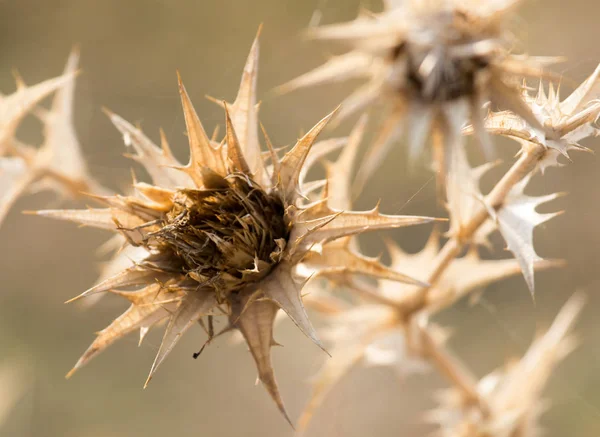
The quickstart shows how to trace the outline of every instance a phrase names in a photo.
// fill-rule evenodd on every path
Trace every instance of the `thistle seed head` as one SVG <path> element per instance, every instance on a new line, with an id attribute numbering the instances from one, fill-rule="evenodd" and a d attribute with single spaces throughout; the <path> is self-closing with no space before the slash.
<path id="1" fill-rule="evenodd" d="M 106 279 L 80 296 L 109 291 L 131 301 L 131 307 L 102 331 L 74 367 L 73 372 L 115 341 L 138 328 L 142 339 L 151 327 L 168 318 L 162 343 L 150 372 L 149 380 L 185 332 L 193 326 L 205 326 L 210 341 L 214 337 L 213 317 L 223 315 L 227 324 L 221 332 L 237 329 L 241 332 L 256 363 L 259 378 L 289 422 L 271 365 L 270 348 L 274 345 L 273 326 L 277 312 L 282 309 L 309 338 L 322 347 L 303 306 L 298 266 L 317 248 L 323 249 L 329 256 L 311 262 L 312 275 L 331 270 L 381 276 L 383 267 L 336 242 L 367 231 L 395 228 L 433 221 L 427 217 L 394 216 L 381 214 L 377 208 L 363 213 L 338 209 L 327 203 L 327 186 L 335 183 L 331 174 L 327 181 L 304 182 L 305 176 L 313 163 L 348 141 L 340 138 L 315 144 L 316 138 L 334 114 L 325 117 L 281 158 L 265 136 L 269 151 L 265 160 L 257 135 L 256 81 L 259 43 L 256 39 L 248 57 L 237 98 L 232 105 L 225 104 L 226 135 L 220 143 L 208 138 L 181 81 L 179 85 L 190 148 L 190 161 L 184 167 L 174 158 L 164 136 L 161 149 L 137 129 L 115 114 L 107 111 L 111 120 L 137 152 L 134 158 L 145 167 L 153 184 L 134 182 L 134 194 L 97 198 L 107 206 L 103 209 L 42 211 L 38 214 L 115 231 L 122 235 L 128 247 L 142 248 L 134 265 Z M 319 189 L 324 200 L 309 202 Z"/>
<path id="2" fill-rule="evenodd" d="M 465 97 L 469 98 L 475 95 L 484 75 L 501 46 L 493 40 L 499 37 L 488 29 L 477 26 L 478 19 L 459 9 L 446 11 L 434 11 L 430 16 L 417 21 L 408 38 L 404 39 L 392 49 L 390 59 L 391 73 L 389 77 L 390 84 L 395 87 L 397 92 L 404 94 L 402 97 L 428 104 L 448 102 Z M 482 49 L 477 49 L 478 44 Z"/>
<path id="3" fill-rule="evenodd" d="M 544 66 L 555 60 L 517 55 L 511 52 L 512 43 L 506 24 L 508 12 L 517 1 L 477 2 L 468 0 L 432 1 L 409 0 L 400 2 L 388 1 L 383 12 L 376 14 L 363 14 L 351 22 L 323 26 L 308 30 L 309 37 L 346 43 L 352 50 L 335 58 L 280 87 L 282 92 L 329 82 L 337 82 L 350 78 L 365 79 L 366 83 L 354 91 L 343 103 L 344 109 L 337 120 L 376 105 L 383 105 L 386 112 L 378 133 L 359 171 L 355 188 L 360 189 L 381 163 L 389 148 L 403 133 L 408 132 L 409 160 L 414 161 L 422 151 L 431 131 L 439 132 L 441 141 L 434 142 L 434 168 L 439 172 L 441 185 L 453 150 L 463 143 L 462 126 L 472 122 L 477 138 L 488 158 L 493 155 L 493 146 L 484 127 L 482 107 L 488 102 L 517 114 L 530 125 L 551 137 L 556 134 L 545 127 L 522 99 L 520 82 L 523 77 L 541 77 Z"/>
<path id="4" fill-rule="evenodd" d="M 199 286 L 213 288 L 218 295 L 218 301 L 222 301 L 227 294 L 261 278 L 268 274 L 272 267 L 280 261 L 288 240 L 290 228 L 286 220 L 283 202 L 275 193 L 268 193 L 248 176 L 242 173 L 234 173 L 225 178 L 214 174 L 205 188 L 201 190 L 180 190 L 175 193 L 173 208 L 165 214 L 160 223 L 160 229 L 149 234 L 144 244 L 148 249 L 171 259 L 171 263 L 178 266 L 182 275 L 187 276 L 197 282 Z"/>

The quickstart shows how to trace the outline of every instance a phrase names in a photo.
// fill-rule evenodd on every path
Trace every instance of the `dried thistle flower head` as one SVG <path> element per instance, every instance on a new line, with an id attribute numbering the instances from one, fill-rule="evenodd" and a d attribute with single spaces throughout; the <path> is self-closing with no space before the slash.
<path id="1" fill-rule="evenodd" d="M 274 317 L 281 308 L 307 336 L 320 345 L 303 305 L 300 292 L 302 287 L 296 280 L 296 266 L 312 251 L 319 250 L 337 239 L 373 230 L 394 228 L 428 222 L 433 219 L 421 217 L 382 215 L 376 208 L 365 213 L 333 209 L 322 201 L 306 201 L 311 192 L 324 184 L 304 181 L 315 139 L 334 114 L 323 118 L 280 159 L 267 137 L 267 161 L 262 155 L 257 133 L 256 82 L 259 45 L 256 39 L 248 57 L 237 98 L 232 105 L 224 104 L 226 119 L 226 136 L 220 144 L 208 138 L 180 79 L 179 85 L 190 148 L 190 162 L 184 167 L 174 158 L 164 137 L 161 150 L 138 130 L 115 114 L 109 112 L 108 116 L 138 153 L 134 158 L 145 167 L 152 179 L 152 184 L 134 182 L 135 195 L 97 198 L 108 206 L 103 209 L 39 211 L 40 215 L 72 221 L 117 232 L 125 237 L 129 245 L 143 249 L 147 255 L 138 263 L 85 292 L 82 296 L 108 291 L 128 299 L 132 307 L 101 332 L 74 367 L 73 372 L 116 340 L 139 328 L 143 337 L 150 328 L 162 320 L 169 319 L 162 342 L 148 378 L 148 382 L 184 333 L 198 323 L 206 328 L 210 341 L 214 334 L 213 317 L 226 316 L 228 323 L 222 332 L 232 329 L 240 330 L 256 363 L 260 379 L 283 414 L 287 417 L 271 366 L 270 349 L 275 343 L 272 336 Z M 334 148 L 330 143 L 315 146 L 317 157 Z M 324 262 L 322 269 L 332 267 Z"/>
<path id="2" fill-rule="evenodd" d="M 387 103 L 386 117 L 359 173 L 357 185 L 362 185 L 380 163 L 388 148 L 406 126 L 408 131 L 409 157 L 413 160 L 420 151 L 433 126 L 442 133 L 443 143 L 434 154 L 438 171 L 445 170 L 444 157 L 454 144 L 462 142 L 461 129 L 464 123 L 471 122 L 486 153 L 491 154 L 491 144 L 483 126 L 482 107 L 488 100 L 519 115 L 534 127 L 543 130 L 542 125 L 521 98 L 520 80 L 523 76 L 538 77 L 542 74 L 542 66 L 551 60 L 512 54 L 505 23 L 507 16 L 519 0 L 484 2 L 467 0 L 435 1 L 411 0 L 386 2 L 384 11 L 378 14 L 364 13 L 352 22 L 322 26 L 308 31 L 310 37 L 341 42 L 351 46 L 352 51 L 332 59 L 322 66 L 280 87 L 281 92 L 328 82 L 334 82 L 351 78 L 364 78 L 368 82 L 346 98 L 340 118 L 365 109 L 375 103 Z"/>
<path id="3" fill-rule="evenodd" d="M 448 390 L 439 396 L 440 406 L 427 415 L 428 420 L 440 426 L 438 436 L 449 437 L 521 436 L 526 437 L 540 436 L 539 416 L 544 412 L 547 405 L 541 398 L 542 392 L 554 369 L 561 360 L 572 351 L 576 342 L 569 333 L 585 303 L 582 295 L 574 294 L 561 310 L 550 328 L 539 338 L 535 340 L 522 358 L 482 378 L 477 385 L 477 389 L 480 405 L 475 405 L 455 390 Z"/>
<path id="4" fill-rule="evenodd" d="M 18 91 L 9 97 L 0 97 L 0 155 L 4 155 L 0 160 L 0 224 L 16 200 L 27 191 L 53 190 L 63 196 L 76 197 L 85 192 L 98 194 L 108 192 L 89 175 L 73 125 L 73 102 L 79 53 L 76 48 L 70 55 L 63 76 L 28 87 L 18 78 Z M 38 148 L 22 143 L 15 137 L 16 129 L 23 118 L 30 113 L 36 115 L 43 124 L 44 143 Z M 55 92 L 51 107 L 48 111 L 37 105 L 41 99 Z"/>

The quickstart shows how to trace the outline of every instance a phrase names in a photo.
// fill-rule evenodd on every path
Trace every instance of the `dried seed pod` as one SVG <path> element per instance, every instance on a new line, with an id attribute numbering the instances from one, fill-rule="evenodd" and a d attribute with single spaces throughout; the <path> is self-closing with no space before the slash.
<path id="1" fill-rule="evenodd" d="M 311 152 L 317 136 L 335 113 L 325 116 L 280 159 L 268 141 L 270 165 L 263 160 L 257 134 L 256 98 L 255 94 L 258 54 L 258 39 L 253 45 L 245 67 L 238 96 L 232 105 L 225 104 L 226 132 L 222 143 L 216 143 L 208 138 L 180 79 L 179 85 L 190 148 L 190 162 L 184 167 L 172 155 L 165 140 L 161 151 L 139 130 L 109 111 L 109 117 L 137 152 L 135 159 L 145 166 L 153 180 L 151 184 L 134 182 L 134 195 L 97 198 L 107 206 L 103 209 L 38 211 L 39 215 L 71 221 L 120 233 L 130 246 L 141 248 L 146 252 L 135 265 L 107 279 L 85 292 L 83 296 L 105 291 L 120 295 L 131 302 L 131 307 L 108 327 L 103 330 L 75 366 L 74 371 L 119 338 L 139 328 L 143 337 L 150 327 L 163 320 L 168 320 L 162 344 L 150 372 L 149 380 L 185 332 L 198 323 L 206 327 L 211 340 L 213 333 L 212 317 L 225 316 L 229 322 L 225 330 L 238 329 L 244 337 L 257 366 L 260 379 L 283 414 L 287 417 L 271 365 L 270 350 L 275 343 L 272 336 L 275 315 L 281 308 L 305 334 L 320 346 L 319 341 L 305 311 L 300 294 L 303 285 L 297 282 L 296 268 L 309 253 L 338 239 L 374 230 L 402 227 L 432 221 L 427 217 L 381 215 L 377 208 L 363 213 L 332 208 L 321 201 L 312 203 L 307 200 L 311 183 L 303 181 L 307 167 L 325 152 L 335 149 L 331 144 L 320 144 Z M 321 264 L 322 269 L 332 265 Z"/>

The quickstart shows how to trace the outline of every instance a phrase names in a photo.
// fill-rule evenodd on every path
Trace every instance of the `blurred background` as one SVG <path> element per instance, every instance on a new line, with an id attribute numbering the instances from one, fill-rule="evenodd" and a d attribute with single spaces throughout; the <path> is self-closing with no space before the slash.
<path id="1" fill-rule="evenodd" d="M 234 100 L 245 59 L 259 24 L 263 23 L 259 84 L 261 119 L 276 144 L 289 144 L 336 106 L 352 87 L 352 83 L 317 88 L 275 98 L 267 94 L 270 89 L 319 64 L 337 48 L 302 41 L 299 35 L 319 9 L 324 23 L 353 19 L 361 6 L 378 10 L 379 2 L 339 0 L 176 0 L 0 0 L 0 90 L 7 95 L 15 90 L 12 70 L 16 68 L 29 85 L 60 74 L 72 45 L 80 45 L 82 74 L 77 79 L 75 124 L 93 176 L 117 191 L 129 185 L 132 162 L 124 157 L 122 139 L 101 111 L 103 105 L 143 127 L 148 135 L 157 140 L 159 127 L 164 128 L 177 156 L 185 161 L 187 145 L 174 72 L 178 68 L 208 132 L 223 121 L 222 111 L 203 96 Z M 0 436 L 22 437 L 229 436 L 293 436 L 263 388 L 253 385 L 257 374 L 244 345 L 231 345 L 226 337 L 214 342 L 197 361 L 191 357 L 205 339 L 199 328 L 184 337 L 146 391 L 141 389 L 163 334 L 157 331 L 138 349 L 135 334 L 117 343 L 68 381 L 63 376 L 100 331 L 126 306 L 117 299 L 105 298 L 92 308 L 62 304 L 94 283 L 102 260 L 95 251 L 109 236 L 102 232 L 20 214 L 23 209 L 84 206 L 41 194 L 20 199 L 0 230 L 0 367 L 15 362 L 24 385 L 0 428 Z M 566 191 L 571 194 L 542 209 L 568 211 L 535 231 L 536 250 L 542 257 L 567 259 L 568 268 L 536 274 L 537 297 L 534 305 L 521 276 L 504 281 L 486 289 L 484 305 L 470 306 L 463 301 L 439 316 L 440 323 L 453 327 L 452 348 L 481 376 L 525 351 L 536 331 L 549 324 L 561 305 L 576 289 L 587 292 L 589 300 L 577 329 L 582 344 L 556 371 L 545 394 L 553 401 L 543 421 L 549 437 L 600 435 L 600 319 L 600 263 L 597 251 L 600 246 L 600 161 L 591 155 L 573 154 L 574 164 L 535 177 L 528 192 L 536 194 Z M 433 405 L 432 392 L 445 384 L 437 375 L 400 380 L 391 368 L 357 368 L 337 387 L 317 413 L 307 436 L 424 436 L 432 429 L 421 423 L 421 414 Z M 591 73 L 600 59 L 597 0 L 532 0 L 523 3 L 513 27 L 531 54 L 567 56 L 567 61 L 553 70 L 564 75 L 563 93 Z M 383 212 L 442 216 L 446 214 L 435 202 L 435 184 L 427 167 L 409 172 L 405 164 L 405 148 L 398 146 L 368 186 L 356 207 L 369 208 L 381 197 Z M 280 325 L 275 338 L 286 347 L 274 349 L 274 363 L 283 397 L 293 419 L 298 417 L 309 395 L 309 382 L 326 356 L 287 321 Z M 408 251 L 418 251 L 431 229 L 419 227 L 388 233 Z M 42 138 L 37 122 L 28 119 L 19 132 L 20 139 L 39 144 Z M 373 235 L 363 241 L 365 251 L 373 256 L 382 250 L 381 236 Z M 509 163 L 517 149 L 517 144 L 501 143 L 500 157 Z M 352 125 L 349 121 L 326 135 L 345 135 Z M 502 167 L 484 182 L 490 185 L 506 167 Z M 490 256 L 507 257 L 500 249 Z"/>

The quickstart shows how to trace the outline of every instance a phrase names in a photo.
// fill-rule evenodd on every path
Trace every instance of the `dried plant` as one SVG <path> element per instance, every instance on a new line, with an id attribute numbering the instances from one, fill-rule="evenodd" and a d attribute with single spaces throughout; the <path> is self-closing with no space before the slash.
<path id="1" fill-rule="evenodd" d="M 145 255 L 137 263 L 84 292 L 82 296 L 108 291 L 128 299 L 132 307 L 103 330 L 77 363 L 71 374 L 119 338 L 139 328 L 143 337 L 152 326 L 168 318 L 163 341 L 148 377 L 148 382 L 184 333 L 198 322 L 206 328 L 211 342 L 213 335 L 213 317 L 224 316 L 229 321 L 224 330 L 237 329 L 242 333 L 256 362 L 259 377 L 282 412 L 287 417 L 271 365 L 270 350 L 275 343 L 272 333 L 275 315 L 281 308 L 309 338 L 322 347 L 304 309 L 301 298 L 302 285 L 295 268 L 309 253 L 322 250 L 335 252 L 332 259 L 323 259 L 315 269 L 338 269 L 383 276 L 412 283 L 420 282 L 378 265 L 337 245 L 330 249 L 337 239 L 374 230 L 389 229 L 430 222 L 428 217 L 392 216 L 379 213 L 378 208 L 364 212 L 335 209 L 320 201 L 310 202 L 307 196 L 324 181 L 305 182 L 305 176 L 312 162 L 332 149 L 340 147 L 344 139 L 336 139 L 314 145 L 316 138 L 334 114 L 328 115 L 304 136 L 281 159 L 264 134 L 269 152 L 264 158 L 259 144 L 255 93 L 259 45 L 256 39 L 247 61 L 237 98 L 232 105 L 223 104 L 226 116 L 226 134 L 220 143 L 208 138 L 180 79 L 179 86 L 190 146 L 190 160 L 186 167 L 177 162 L 164 140 L 161 150 L 138 130 L 115 114 L 108 112 L 110 119 L 137 151 L 136 158 L 151 175 L 152 185 L 134 181 L 135 195 L 95 197 L 108 208 L 80 210 L 43 210 L 37 214 L 119 232 L 129 245 L 144 248 Z M 337 260 L 336 256 L 354 261 L 351 267 Z"/>
<path id="2" fill-rule="evenodd" d="M 133 180 L 130 194 L 110 195 L 89 177 L 71 123 L 76 51 L 71 56 L 64 75 L 29 88 L 21 83 L 15 95 L 0 98 L 0 220 L 17 197 L 35 182 L 77 195 L 84 191 L 104 207 L 67 210 L 39 210 L 36 214 L 115 232 L 104 248 L 121 248 L 104 271 L 100 280 L 77 298 L 109 293 L 128 299 L 130 307 L 99 334 L 69 375 L 124 335 L 140 330 L 140 344 L 151 327 L 166 322 L 166 330 L 147 383 L 186 331 L 198 323 L 209 337 L 200 351 L 216 337 L 237 329 L 247 344 L 256 364 L 259 379 L 289 423 L 270 360 L 274 326 L 280 309 L 317 345 L 331 354 L 315 379 L 311 396 L 299 422 L 300 431 L 306 430 L 316 409 L 355 364 L 392 366 L 404 376 L 434 370 L 447 379 L 449 387 L 437 396 L 438 406 L 426 416 L 443 437 L 537 437 L 543 389 L 558 362 L 574 348 L 572 329 L 585 298 L 577 293 L 566 303 L 547 332 L 536 339 L 522 358 L 479 379 L 447 346 L 450 330 L 434 320 L 437 314 L 490 284 L 521 273 L 531 294 L 535 298 L 534 272 L 562 266 L 563 260 L 539 258 L 534 247 L 533 229 L 560 213 L 538 213 L 537 206 L 556 199 L 561 192 L 534 197 L 524 193 L 531 178 L 551 167 L 561 167 L 571 151 L 589 151 L 580 141 L 600 135 L 600 66 L 564 100 L 546 67 L 556 59 L 517 54 L 507 25 L 518 0 L 387 0 L 381 13 L 364 12 L 352 22 L 309 29 L 310 38 L 339 41 L 352 50 L 278 88 L 282 92 L 355 77 L 367 79 L 337 110 L 323 118 L 286 153 L 272 145 L 263 127 L 264 149 L 259 140 L 257 85 L 259 36 L 252 45 L 234 103 L 218 102 L 225 111 L 225 135 L 208 137 L 179 77 L 179 87 L 190 150 L 188 165 L 177 162 L 162 131 L 160 148 L 140 130 L 109 110 L 105 111 L 152 180 L 150 184 Z M 407 254 L 396 241 L 386 241 L 390 266 L 361 253 L 358 234 L 432 222 L 435 218 L 381 214 L 378 206 L 368 211 L 354 211 L 352 201 L 406 127 L 410 161 L 415 159 L 429 139 L 433 146 L 432 161 L 450 224 L 444 234 L 437 223 L 421 252 Z M 334 116 L 338 121 L 372 106 L 384 106 L 381 125 L 358 170 L 354 171 L 368 122 L 363 114 L 348 136 L 317 141 L 317 137 Z M 496 135 L 516 142 L 520 147 L 516 160 L 490 190 L 482 193 L 480 180 L 496 163 L 490 161 Z M 45 143 L 36 150 L 14 138 L 19 123 L 29 112 L 37 115 L 45 126 Z M 485 259 L 480 249 L 497 250 L 489 236 L 498 231 L 514 259 Z M 473 167 L 466 152 L 469 139 L 485 150 L 486 162 Z M 305 310 L 305 305 L 326 323 L 322 345 Z M 308 180 L 307 174 L 318 163 L 324 164 L 325 179 Z M 37 102 L 56 91 L 51 110 L 42 110 Z M 224 327 L 214 329 L 217 319 L 225 319 Z M 537 93 L 527 86 L 534 79 Z M 335 161 L 327 157 L 339 151 Z"/>
<path id="3" fill-rule="evenodd" d="M 358 174 L 357 186 L 362 187 L 381 162 L 389 148 L 404 130 L 408 130 L 409 160 L 413 162 L 421 151 L 432 127 L 442 135 L 443 141 L 435 143 L 434 166 L 443 176 L 450 152 L 462 142 L 461 128 L 466 121 L 471 121 L 479 141 L 488 157 L 493 155 L 492 144 L 483 125 L 483 105 L 490 100 L 510 110 L 535 128 L 544 131 L 544 127 L 520 97 L 520 82 L 523 77 L 540 77 L 544 65 L 555 61 L 549 58 L 535 58 L 512 53 L 510 49 L 514 42 L 505 25 L 506 17 L 520 0 L 507 0 L 488 2 L 465 0 L 439 1 L 390 1 L 385 2 L 385 10 L 379 14 L 364 12 L 353 22 L 317 27 L 308 32 L 308 37 L 345 43 L 354 49 L 343 55 L 332 58 L 327 63 L 279 88 L 281 93 L 309 86 L 352 78 L 365 78 L 368 82 L 359 88 L 343 102 L 340 119 L 376 104 L 385 104 L 385 113 L 378 137 L 371 146 Z"/>
<path id="4" fill-rule="evenodd" d="M 439 394 L 440 407 L 428 414 L 428 419 L 439 426 L 441 436 L 524 436 L 541 435 L 538 419 L 544 408 L 544 401 L 539 397 L 556 364 L 574 348 L 574 340 L 569 335 L 572 326 L 583 306 L 584 302 L 581 295 L 574 295 L 561 310 L 552 325 L 544 334 L 534 341 L 527 352 L 518 362 L 512 363 L 487 375 L 475 384 L 475 398 L 466 398 L 466 394 L 455 388 Z M 466 373 L 461 376 L 466 380 L 474 380 Z"/>
<path id="5" fill-rule="evenodd" d="M 73 125 L 73 102 L 79 53 L 75 49 L 70 56 L 63 75 L 28 88 L 21 78 L 17 77 L 17 92 L 8 96 L 0 96 L 0 224 L 19 196 L 28 191 L 54 190 L 63 196 L 80 197 L 83 192 L 105 193 L 108 191 L 102 187 L 90 176 L 77 139 Z M 15 136 L 17 128 L 22 120 L 32 112 L 43 124 L 44 143 L 37 148 L 19 141 Z M 37 104 L 51 93 L 55 93 L 50 110 L 45 109 Z"/>
<path id="6" fill-rule="evenodd" d="M 341 301 L 324 309 L 323 315 L 330 319 L 329 339 L 333 357 L 325 363 L 315 383 L 313 393 L 300 423 L 303 430 L 327 393 L 356 363 L 393 365 L 404 374 L 434 367 L 452 383 L 454 392 L 433 416 L 443 436 L 530 436 L 537 432 L 536 418 L 541 406 L 538 396 L 559 354 L 570 348 L 559 343 L 579 311 L 580 300 L 565 307 L 545 341 L 541 340 L 524 359 L 528 361 L 503 380 L 499 375 L 478 381 L 444 345 L 447 331 L 428 321 L 436 313 L 473 290 L 521 271 L 533 296 L 534 290 L 534 270 L 561 265 L 561 261 L 544 261 L 536 254 L 533 244 L 533 229 L 559 213 L 538 214 L 536 207 L 557 197 L 558 193 L 533 198 L 523 193 L 535 171 L 561 165 L 557 159 L 572 150 L 587 150 L 578 141 L 600 134 L 595 124 L 600 116 L 600 67 L 566 99 L 562 100 L 551 81 L 545 94 L 541 66 L 526 66 L 531 59 L 510 54 L 498 45 L 500 19 L 514 2 L 479 3 L 480 10 L 468 2 L 389 2 L 383 14 L 365 14 L 349 24 L 331 25 L 311 30 L 309 35 L 352 43 L 356 49 L 281 87 L 285 91 L 357 75 L 370 77 L 370 83 L 348 98 L 350 113 L 380 101 L 393 107 L 358 174 L 358 188 L 381 161 L 382 151 L 394 142 L 401 121 L 410 125 L 409 145 L 414 155 L 426 137 L 431 120 L 444 139 L 444 151 L 432 155 L 446 193 L 444 203 L 451 219 L 446 243 L 441 247 L 436 229 L 421 253 L 408 256 L 394 243 L 388 244 L 393 268 L 400 268 L 430 283 L 427 287 L 392 284 L 382 279 L 376 287 L 355 277 L 343 279 L 346 286 L 356 293 L 356 304 L 349 306 Z M 516 140 L 521 146 L 518 159 L 485 197 L 480 190 L 480 179 L 493 163 L 471 168 L 466 155 L 464 136 L 472 134 L 486 148 L 491 134 Z M 440 92 L 455 85 L 469 56 L 477 56 L 478 47 L 490 47 L 476 73 L 471 71 L 469 92 L 453 94 Z M 491 247 L 488 236 L 498 229 L 516 259 L 496 261 L 480 259 L 477 246 Z M 539 92 L 533 97 L 523 81 L 527 76 L 539 77 Z M 468 26 L 469 35 L 460 32 L 460 22 L 469 19 L 482 25 Z M 479 120 L 479 113 L 489 99 L 495 109 Z M 522 389 L 512 378 L 522 383 L 531 378 L 531 393 L 515 391 Z M 464 105 L 472 104 L 469 116 Z M 452 61 L 456 48 L 460 54 Z M 503 62 L 511 66 L 502 71 Z M 428 95 L 426 89 L 439 91 Z M 467 247 L 467 256 L 459 257 Z M 457 415 L 456 408 L 465 410 Z"/>

